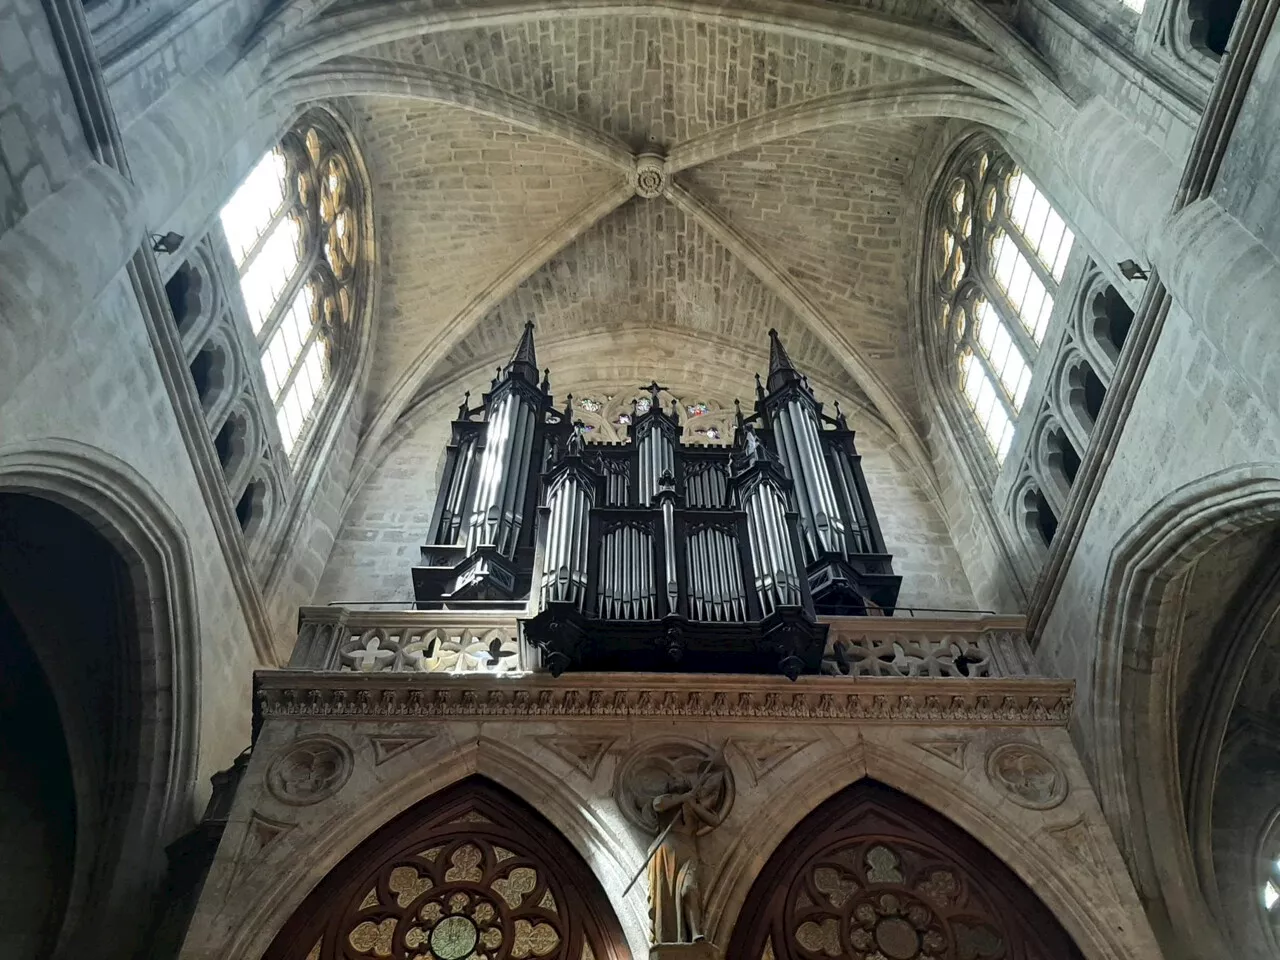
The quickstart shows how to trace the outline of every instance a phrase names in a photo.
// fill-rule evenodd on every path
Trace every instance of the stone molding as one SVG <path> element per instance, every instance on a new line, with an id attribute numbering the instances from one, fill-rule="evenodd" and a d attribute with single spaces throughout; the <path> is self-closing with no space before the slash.
<path id="1" fill-rule="evenodd" d="M 842 723 L 906 723 L 995 726 L 1066 726 L 1071 718 L 1075 681 L 1033 678 L 980 679 L 924 679 L 804 677 L 793 683 L 774 677 L 711 675 L 619 674 L 529 675 L 516 679 L 477 676 L 451 677 L 429 674 L 358 674 L 288 670 L 258 672 L 255 676 L 255 725 L 272 718 L 337 718 L 379 720 L 419 717 L 447 719 L 490 718 L 539 720 L 554 717 L 580 717 L 703 720 L 730 719 L 771 721 L 805 719 Z"/>

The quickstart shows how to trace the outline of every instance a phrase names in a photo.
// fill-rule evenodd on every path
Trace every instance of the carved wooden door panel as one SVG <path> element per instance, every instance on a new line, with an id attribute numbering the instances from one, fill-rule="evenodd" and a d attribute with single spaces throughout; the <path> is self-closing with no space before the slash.
<path id="1" fill-rule="evenodd" d="M 967 834 L 927 807 L 882 785 L 862 781 L 830 799 L 806 818 L 773 854 L 747 897 L 727 955 L 737 960 L 1079 960 L 1078 950 L 1045 906 L 1004 864 Z"/>
<path id="2" fill-rule="evenodd" d="M 312 892 L 276 938 L 263 960 L 631 960 L 621 929 L 596 878 L 566 840 L 527 805 L 488 782 L 474 778 L 422 803 L 388 824 L 355 850 Z"/>

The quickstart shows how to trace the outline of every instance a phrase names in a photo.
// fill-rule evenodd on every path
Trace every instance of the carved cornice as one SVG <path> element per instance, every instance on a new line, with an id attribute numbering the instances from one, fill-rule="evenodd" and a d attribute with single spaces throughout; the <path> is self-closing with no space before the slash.
<path id="1" fill-rule="evenodd" d="M 793 683 L 775 677 L 753 676 L 582 673 L 554 679 L 544 675 L 527 675 L 517 679 L 396 674 L 366 674 L 288 670 L 259 672 L 255 678 L 255 725 L 272 718 L 369 720 L 490 718 L 507 720 L 586 717 L 701 721 L 730 720 L 798 721 L 1003 726 L 1064 726 L 1069 722 L 1074 696 L 1074 681 L 1032 678 L 972 680 L 804 677 Z"/>

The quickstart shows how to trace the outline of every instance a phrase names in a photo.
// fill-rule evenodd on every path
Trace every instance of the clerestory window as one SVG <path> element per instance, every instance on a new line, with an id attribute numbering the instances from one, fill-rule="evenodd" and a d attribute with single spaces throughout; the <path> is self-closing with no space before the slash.
<path id="1" fill-rule="evenodd" d="M 305 116 L 257 164 L 221 210 L 220 220 L 239 274 L 240 287 L 285 451 L 295 463 L 330 387 L 334 351 L 351 318 L 359 242 L 351 169 L 336 139 L 319 116 Z"/>
<path id="2" fill-rule="evenodd" d="M 938 321 L 942 327 L 957 387 L 998 464 L 1003 462 L 1011 446 L 1015 427 L 1030 385 L 1033 367 L 1046 333 L 1074 235 L 1037 186 L 1004 155 L 988 150 L 975 153 L 945 184 L 935 242 L 936 258 L 933 274 Z"/>

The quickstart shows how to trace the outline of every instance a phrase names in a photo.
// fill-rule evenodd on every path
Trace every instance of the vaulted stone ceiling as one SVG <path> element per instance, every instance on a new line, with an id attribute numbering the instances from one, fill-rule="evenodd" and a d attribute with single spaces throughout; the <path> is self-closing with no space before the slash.
<path id="1" fill-rule="evenodd" d="M 992 9 L 972 0 L 884 0 L 873 5 L 809 0 L 748 0 L 727 6 L 682 0 L 603 4 L 599 2 L 367 0 L 335 5 L 308 27 L 276 68 L 299 101 L 345 93 L 370 170 L 381 266 L 375 354 L 366 403 L 365 446 L 375 448 L 405 410 L 432 390 L 471 379 L 505 359 L 525 319 L 537 321 L 540 347 L 580 341 L 607 362 L 608 332 L 627 345 L 631 367 L 651 356 L 655 376 L 674 361 L 695 379 L 698 363 L 729 355 L 763 366 L 769 327 L 778 327 L 795 359 L 856 403 L 876 409 L 908 449 L 919 451 L 919 403 L 910 343 L 909 282 L 920 200 L 918 167 L 936 164 L 938 130 L 950 117 L 1013 128 L 1026 92 L 990 47 L 974 41 L 956 22 L 986 23 Z M 636 156 L 654 153 L 652 185 L 641 175 Z M 741 393 L 749 394 L 751 370 L 743 368 Z"/>

